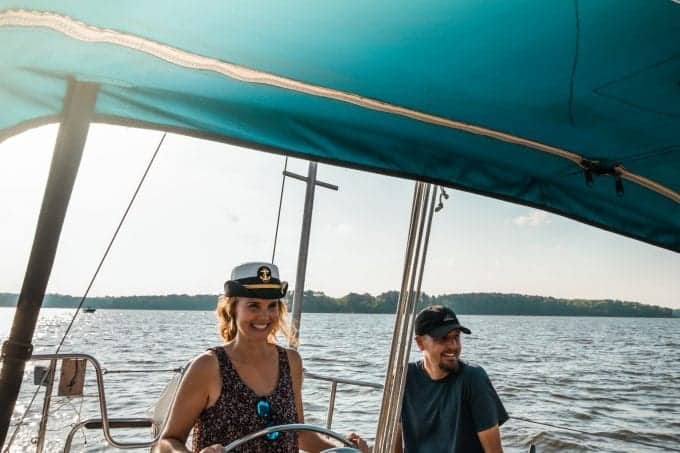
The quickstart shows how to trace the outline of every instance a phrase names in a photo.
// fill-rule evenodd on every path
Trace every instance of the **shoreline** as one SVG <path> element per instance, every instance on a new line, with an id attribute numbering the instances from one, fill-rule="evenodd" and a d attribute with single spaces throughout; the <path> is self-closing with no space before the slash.
<path id="1" fill-rule="evenodd" d="M 580 314 L 576 315 L 566 314 L 538 314 L 506 313 L 462 313 L 456 313 L 461 316 L 482 316 L 542 318 L 612 318 L 631 319 L 635 318 L 642 319 L 680 319 L 680 316 L 652 316 L 630 315 L 618 315 Z M 194 308 L 145 308 L 123 307 L 94 307 L 88 306 L 94 308 L 98 311 L 118 311 L 175 312 L 211 312 L 214 311 L 210 309 Z M 341 311 L 336 312 L 322 311 L 304 311 L 303 314 L 363 315 L 378 316 L 394 316 L 394 313 L 351 312 Z M 72 310 L 76 308 L 71 306 L 51 306 L 49 307 L 42 307 L 42 309 L 68 310 Z M 0 309 L 15 309 L 17 306 L 12 306 L 0 305 Z M 85 311 L 81 306 L 81 312 Z"/>

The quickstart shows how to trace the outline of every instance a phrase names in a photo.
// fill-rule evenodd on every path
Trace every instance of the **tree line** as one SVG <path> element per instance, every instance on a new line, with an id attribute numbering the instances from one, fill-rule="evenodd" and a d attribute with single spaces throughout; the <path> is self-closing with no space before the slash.
<path id="1" fill-rule="evenodd" d="M 576 316 L 666 317 L 673 317 L 673 309 L 633 302 L 614 300 L 567 299 L 517 294 L 487 293 L 471 293 L 431 296 L 423 293 L 419 303 L 420 307 L 435 304 L 445 305 L 451 308 L 458 314 Z M 389 291 L 378 295 L 351 293 L 337 299 L 317 291 L 305 291 L 303 299 L 303 312 L 336 313 L 394 314 L 400 297 L 398 291 Z M 86 299 L 82 307 L 91 307 L 99 309 L 195 310 L 214 310 L 217 299 L 215 295 L 161 295 L 151 296 L 94 297 Z M 49 294 L 45 298 L 42 306 L 50 308 L 76 308 L 82 298 L 67 295 Z M 18 298 L 17 294 L 0 293 L 0 306 L 15 307 Z M 292 304 L 292 294 L 288 295 L 288 306 Z"/>

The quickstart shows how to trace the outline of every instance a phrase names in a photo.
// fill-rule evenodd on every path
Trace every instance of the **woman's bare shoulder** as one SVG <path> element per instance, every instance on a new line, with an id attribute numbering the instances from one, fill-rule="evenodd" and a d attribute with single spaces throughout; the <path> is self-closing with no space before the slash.
<path id="1" fill-rule="evenodd" d="M 287 348 L 282 346 L 278 346 L 285 350 L 288 360 L 292 369 L 302 369 L 302 360 L 301 356 L 297 350 L 291 348 Z"/>
<path id="2" fill-rule="evenodd" d="M 208 377 L 214 376 L 219 374 L 219 362 L 216 353 L 211 349 L 200 354 L 193 359 L 190 364 L 187 372 L 197 376 Z"/>

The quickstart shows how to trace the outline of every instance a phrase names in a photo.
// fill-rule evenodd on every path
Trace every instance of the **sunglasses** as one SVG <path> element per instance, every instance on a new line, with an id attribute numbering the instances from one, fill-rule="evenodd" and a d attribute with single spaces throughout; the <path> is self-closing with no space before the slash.
<path id="1" fill-rule="evenodd" d="M 275 425 L 272 415 L 272 408 L 270 403 L 267 399 L 263 398 L 258 400 L 256 404 L 256 412 L 259 417 L 265 420 L 267 428 Z M 275 441 L 279 438 L 281 433 L 277 431 L 266 434 L 266 438 L 271 441 Z"/>

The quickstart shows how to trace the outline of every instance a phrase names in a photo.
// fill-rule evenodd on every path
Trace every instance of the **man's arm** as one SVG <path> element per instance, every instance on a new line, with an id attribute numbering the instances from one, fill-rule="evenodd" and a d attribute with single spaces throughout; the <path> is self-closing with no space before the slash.
<path id="1" fill-rule="evenodd" d="M 497 424 L 492 427 L 477 433 L 481 444 L 483 449 L 485 453 L 502 453 L 503 451 L 501 443 L 501 439 L 499 425 Z"/>
<path id="2" fill-rule="evenodd" d="M 479 440 L 485 453 L 498 453 L 503 451 L 501 442 L 500 427 L 509 417 L 503 405 L 485 371 L 480 367 L 470 367 L 470 371 L 474 371 L 474 373 L 470 373 L 468 382 L 470 386 L 470 409 Z"/>

